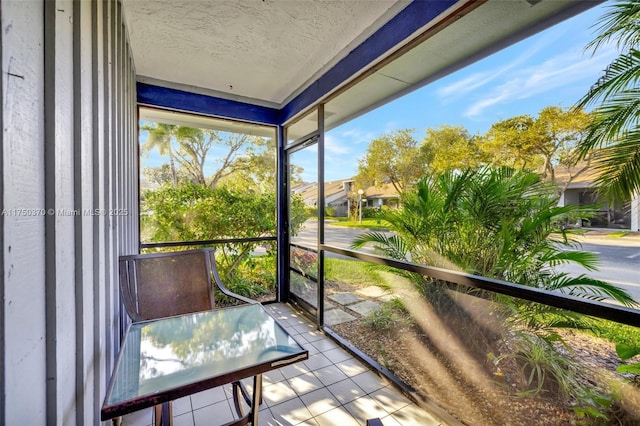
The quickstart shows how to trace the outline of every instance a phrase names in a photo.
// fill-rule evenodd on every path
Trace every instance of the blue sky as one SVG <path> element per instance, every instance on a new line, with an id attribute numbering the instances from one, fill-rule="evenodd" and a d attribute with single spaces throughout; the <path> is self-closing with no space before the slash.
<path id="1" fill-rule="evenodd" d="M 325 181 L 351 177 L 357 173 L 357 159 L 362 157 L 370 141 L 392 130 L 407 128 L 415 129 L 415 139 L 421 141 L 427 128 L 438 128 L 443 125 L 463 126 L 472 134 L 484 134 L 494 122 L 523 114 L 535 115 L 546 106 L 569 107 L 582 97 L 616 55 L 613 47 L 602 48 L 594 55 L 592 51 L 585 51 L 585 46 L 595 37 L 598 20 L 607 8 L 606 4 L 600 5 L 450 75 L 330 131 L 326 134 L 325 159 Z M 315 168 L 309 156 L 300 154 L 294 158 L 305 169 L 304 180 L 315 181 Z"/>

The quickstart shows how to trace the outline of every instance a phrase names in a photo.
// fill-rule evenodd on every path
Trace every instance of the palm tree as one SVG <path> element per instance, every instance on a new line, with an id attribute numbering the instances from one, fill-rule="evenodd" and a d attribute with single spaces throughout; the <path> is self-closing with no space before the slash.
<path id="1" fill-rule="evenodd" d="M 579 145 L 579 154 L 582 159 L 592 154 L 594 168 L 600 173 L 596 181 L 602 192 L 618 199 L 625 199 L 640 191 L 640 130 L 637 119 L 640 115 L 640 53 L 638 49 L 640 41 L 640 2 L 633 0 L 614 3 L 599 21 L 599 35 L 586 47 L 595 51 L 614 41 L 621 53 L 608 67 L 598 81 L 592 86 L 587 94 L 578 102 L 577 107 L 582 108 L 600 102 L 594 111 L 594 119 L 588 130 L 587 136 Z"/>
<path id="2" fill-rule="evenodd" d="M 561 226 L 570 218 L 587 217 L 590 210 L 584 206 L 572 205 L 557 207 L 558 197 L 554 187 L 543 181 L 535 173 L 504 168 L 484 168 L 424 177 L 417 185 L 416 189 L 405 197 L 402 209 L 385 213 L 383 219 L 391 224 L 394 235 L 376 232 L 364 233 L 351 244 L 357 249 L 371 242 L 388 257 L 495 278 L 533 287 L 559 291 L 596 300 L 612 298 L 626 305 L 634 305 L 634 301 L 625 291 L 609 284 L 583 275 L 575 277 L 554 270 L 555 266 L 572 263 L 592 270 L 596 268 L 597 257 L 591 253 L 576 250 L 570 236 L 572 229 Z"/>
<path id="3" fill-rule="evenodd" d="M 176 136 L 177 131 L 179 130 L 180 126 L 173 125 L 162 123 L 153 123 L 153 125 L 146 124 L 141 127 L 141 131 L 148 131 L 148 137 L 146 141 L 141 147 L 142 153 L 147 153 L 155 148 L 161 156 L 168 155 L 170 168 L 172 174 L 173 186 L 177 187 L 177 172 L 175 162 L 175 157 L 172 145 L 172 141 Z"/>

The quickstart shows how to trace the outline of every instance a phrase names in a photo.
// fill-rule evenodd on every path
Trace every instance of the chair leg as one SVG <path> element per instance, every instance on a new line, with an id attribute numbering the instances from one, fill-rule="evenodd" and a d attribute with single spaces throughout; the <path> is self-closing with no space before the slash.
<path id="1" fill-rule="evenodd" d="M 244 394 L 241 382 L 234 382 L 232 387 L 233 389 L 233 396 L 234 404 L 237 415 L 241 418 L 245 415 L 241 400 L 241 398 L 246 400 L 246 396 Z"/>
<path id="2" fill-rule="evenodd" d="M 154 426 L 173 426 L 173 417 L 172 402 L 170 401 L 168 402 L 154 406 Z"/>

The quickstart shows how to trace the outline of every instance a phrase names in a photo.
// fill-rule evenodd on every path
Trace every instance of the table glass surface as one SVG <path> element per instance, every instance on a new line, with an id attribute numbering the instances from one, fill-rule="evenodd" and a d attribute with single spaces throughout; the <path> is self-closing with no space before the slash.
<path id="1" fill-rule="evenodd" d="M 238 371 L 306 352 L 264 309 L 260 304 L 252 304 L 131 324 L 120 352 L 110 391 L 105 400 L 105 406 L 111 406 L 147 395 L 154 394 L 232 372 Z"/>

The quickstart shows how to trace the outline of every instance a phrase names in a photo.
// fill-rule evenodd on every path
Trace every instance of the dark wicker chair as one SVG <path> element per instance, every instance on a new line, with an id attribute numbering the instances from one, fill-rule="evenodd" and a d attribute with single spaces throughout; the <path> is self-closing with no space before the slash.
<path id="1" fill-rule="evenodd" d="M 217 271 L 213 249 L 199 249 L 186 251 L 120 256 L 119 261 L 120 286 L 124 305 L 131 320 L 135 322 L 215 309 L 216 305 L 216 287 L 223 295 L 245 303 L 259 303 L 230 291 L 222 284 Z M 240 395 L 248 402 L 248 394 L 239 382 L 234 383 L 234 400 L 238 414 L 242 415 Z M 172 417 L 172 403 L 155 406 L 155 424 L 160 424 L 161 418 L 165 416 Z"/>

